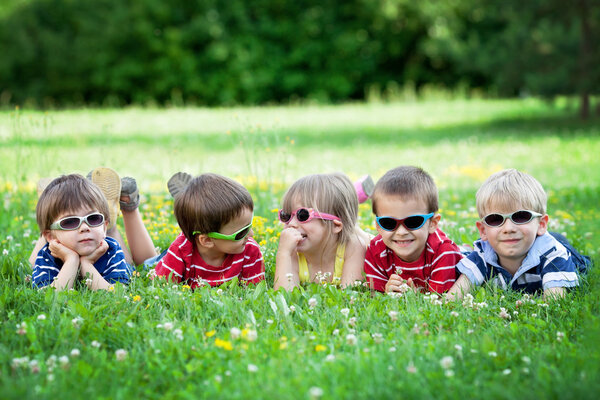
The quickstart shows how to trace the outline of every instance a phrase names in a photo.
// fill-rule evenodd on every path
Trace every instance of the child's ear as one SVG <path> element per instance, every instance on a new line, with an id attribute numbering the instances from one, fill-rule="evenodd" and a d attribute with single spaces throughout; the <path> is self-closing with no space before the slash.
<path id="1" fill-rule="evenodd" d="M 214 245 L 214 241 L 205 234 L 198 234 L 195 239 L 197 247 L 212 248 Z"/>
<path id="2" fill-rule="evenodd" d="M 49 242 L 54 239 L 55 239 L 55 236 L 52 230 L 47 230 L 43 232 L 42 235 L 45 239 L 48 243 Z"/>
<path id="3" fill-rule="evenodd" d="M 486 226 L 481 221 L 477 221 L 476 224 L 478 230 L 480 235 L 481 240 L 487 241 Z"/>
<path id="4" fill-rule="evenodd" d="M 334 226 L 333 229 L 334 234 L 335 233 L 339 233 L 341 232 L 343 228 L 343 224 L 342 222 L 337 220 L 332 220 Z"/>
<path id="5" fill-rule="evenodd" d="M 539 236 L 543 235 L 547 232 L 549 217 L 547 214 L 545 214 L 541 217 L 540 218 L 540 222 L 537 231 L 537 236 Z"/>
<path id="6" fill-rule="evenodd" d="M 437 213 L 430 219 L 430 221 L 428 231 L 430 233 L 434 233 L 438 228 L 439 222 L 441 218 L 441 215 Z"/>

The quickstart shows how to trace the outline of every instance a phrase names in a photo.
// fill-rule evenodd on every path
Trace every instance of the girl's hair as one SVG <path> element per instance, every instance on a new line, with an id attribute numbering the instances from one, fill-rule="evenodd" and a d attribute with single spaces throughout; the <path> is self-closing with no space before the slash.
<path id="1" fill-rule="evenodd" d="M 54 222 L 62 215 L 66 213 L 79 211 L 86 208 L 102 213 L 105 217 L 105 221 L 111 222 L 110 217 L 108 203 L 100 188 L 89 180 L 78 174 L 62 175 L 54 180 L 43 190 L 36 207 L 36 217 L 39 228 L 42 233 L 50 229 L 50 225 Z"/>
<path id="2" fill-rule="evenodd" d="M 342 230 L 338 237 L 338 243 L 346 243 L 355 232 L 355 227 L 358 216 L 358 198 L 354 186 L 347 176 L 341 173 L 334 173 L 330 174 L 319 174 L 309 175 L 299 179 L 288 189 L 283 198 L 282 209 L 287 212 L 293 212 L 293 203 L 301 204 L 302 206 L 312 208 L 317 211 L 334 215 L 340 218 L 343 225 Z M 327 223 L 331 234 L 332 228 L 332 221 L 322 220 Z"/>
<path id="3" fill-rule="evenodd" d="M 482 185 L 476 193 L 476 205 L 479 216 L 482 218 L 491 212 L 496 212 L 500 209 L 515 210 L 519 208 L 523 208 L 546 215 L 547 195 L 542 186 L 535 178 L 528 174 L 519 171 L 515 169 L 506 169 L 491 175 Z"/>
<path id="4" fill-rule="evenodd" d="M 253 211 L 254 205 L 251 195 L 245 187 L 229 178 L 216 174 L 206 173 L 192 179 L 184 191 L 175 197 L 174 208 L 174 213 L 181 230 L 189 241 L 194 242 L 194 231 L 203 233 L 217 232 L 226 224 L 242 213 L 245 208 Z"/>
<path id="5" fill-rule="evenodd" d="M 401 166 L 390 170 L 382 177 L 376 183 L 372 197 L 372 210 L 375 215 L 379 215 L 377 212 L 377 202 L 380 196 L 398 196 L 404 198 L 414 199 L 423 203 L 426 207 L 428 212 L 438 212 L 438 190 L 431 176 L 421 168 L 412 166 Z"/>

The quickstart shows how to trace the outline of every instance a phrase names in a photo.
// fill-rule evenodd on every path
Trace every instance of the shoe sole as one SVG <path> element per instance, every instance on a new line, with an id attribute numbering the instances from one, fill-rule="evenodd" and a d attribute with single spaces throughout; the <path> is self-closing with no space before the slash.
<path id="1" fill-rule="evenodd" d="M 98 186 L 106 198 L 109 208 L 110 219 L 109 224 L 109 230 L 116 225 L 119 209 L 119 203 L 121 188 L 121 183 L 119 175 L 112 169 L 105 167 L 97 167 L 91 173 L 91 181 Z"/>
<path id="2" fill-rule="evenodd" d="M 183 172 L 177 172 L 168 180 L 167 184 L 168 190 L 172 197 L 174 198 L 180 193 L 184 191 L 186 187 L 193 178 L 190 174 Z"/>

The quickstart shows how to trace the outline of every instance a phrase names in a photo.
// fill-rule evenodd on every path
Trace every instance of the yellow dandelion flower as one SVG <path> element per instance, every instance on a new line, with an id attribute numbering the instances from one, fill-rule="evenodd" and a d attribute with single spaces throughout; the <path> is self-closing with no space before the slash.
<path id="1" fill-rule="evenodd" d="M 282 342 L 281 344 L 280 342 L 279 349 L 282 350 L 283 350 L 287 348 L 288 346 L 288 342 Z"/>
<path id="2" fill-rule="evenodd" d="M 214 330 L 212 330 L 207 332 L 206 331 L 205 336 L 209 338 L 215 335 L 216 331 Z"/>
<path id="3" fill-rule="evenodd" d="M 219 339 L 221 338 L 216 338 L 215 341 L 215 346 L 219 348 L 221 348 L 225 350 L 230 351 L 233 349 L 231 342 L 225 340 Z"/>
<path id="4" fill-rule="evenodd" d="M 131 299 L 135 302 L 137 302 L 141 301 L 141 297 L 140 295 L 136 295 Z"/>
<path id="5" fill-rule="evenodd" d="M 327 347 L 323 345 L 320 344 L 315 346 L 315 351 L 318 352 L 324 351 L 327 350 Z"/>

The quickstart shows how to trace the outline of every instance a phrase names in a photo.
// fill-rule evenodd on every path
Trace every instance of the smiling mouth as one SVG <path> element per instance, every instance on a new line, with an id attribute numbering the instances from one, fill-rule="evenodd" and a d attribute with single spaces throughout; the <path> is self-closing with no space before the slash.
<path id="1" fill-rule="evenodd" d="M 414 241 L 414 239 L 408 239 L 404 240 L 394 240 L 393 242 L 400 246 L 407 246 L 413 243 Z"/>

